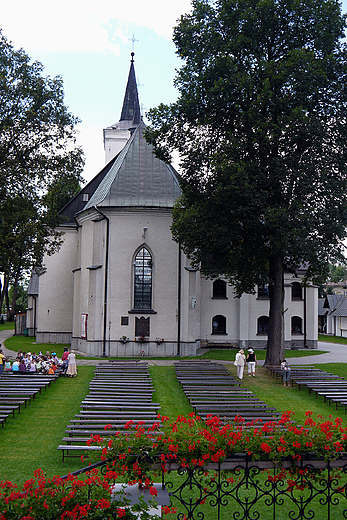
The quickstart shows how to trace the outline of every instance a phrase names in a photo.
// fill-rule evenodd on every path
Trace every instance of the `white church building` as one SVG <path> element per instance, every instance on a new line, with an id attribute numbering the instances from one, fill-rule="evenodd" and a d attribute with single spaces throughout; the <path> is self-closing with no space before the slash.
<path id="1" fill-rule="evenodd" d="M 254 295 L 246 294 L 236 299 L 234 290 L 222 277 L 216 280 L 206 279 L 198 270 L 194 269 L 171 236 L 171 210 L 175 201 L 180 195 L 179 177 L 174 168 L 156 158 L 143 136 L 144 124 L 141 119 L 133 56 L 130 68 L 120 121 L 104 130 L 106 165 L 61 211 L 64 221 L 60 228 L 64 233 L 64 242 L 59 252 L 44 258 L 45 271 L 39 276 L 33 276 L 30 283 L 27 322 L 29 335 L 36 336 L 37 342 L 70 343 L 73 348 L 92 356 L 153 356 L 194 355 L 198 348 L 208 346 L 230 346 L 266 348 L 269 310 L 268 287 L 257 287 Z M 285 273 L 285 348 L 294 346 L 316 348 L 318 339 L 318 291 L 315 286 L 301 287 L 301 274 Z"/>

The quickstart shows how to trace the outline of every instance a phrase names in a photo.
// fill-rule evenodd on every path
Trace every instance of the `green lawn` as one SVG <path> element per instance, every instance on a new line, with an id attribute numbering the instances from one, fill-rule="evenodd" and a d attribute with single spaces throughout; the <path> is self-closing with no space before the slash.
<path id="1" fill-rule="evenodd" d="M 67 425 L 72 417 L 79 411 L 80 402 L 88 392 L 88 384 L 93 376 L 94 366 L 81 366 L 77 378 L 59 378 L 52 387 L 46 390 L 29 405 L 13 418 L 9 418 L 4 428 L 0 428 L 1 461 L 0 468 L 0 480 L 9 479 L 17 483 L 21 483 L 32 476 L 34 469 L 41 467 L 50 477 L 54 474 L 65 474 L 83 467 L 79 458 L 69 458 L 62 465 L 62 454 L 56 448 L 61 442 Z M 257 367 L 257 378 L 250 378 L 245 374 L 243 386 L 249 388 L 260 398 L 280 411 L 293 410 L 298 423 L 302 424 L 305 419 L 305 411 L 310 410 L 316 415 L 342 417 L 347 427 L 346 415 L 342 407 L 337 411 L 321 398 L 316 399 L 305 390 L 300 391 L 296 388 L 284 388 L 282 382 L 274 379 L 261 367 Z M 154 402 L 160 402 L 161 408 L 160 413 L 175 419 L 179 414 L 188 415 L 192 410 L 175 376 L 173 367 L 154 366 L 149 369 L 155 386 Z M 6 340 L 6 346 L 13 350 L 37 351 L 55 350 L 61 356 L 64 345 L 35 344 L 35 339 L 22 336 L 15 336 Z M 202 356 L 204 358 L 232 361 L 235 357 L 236 349 L 231 350 L 212 350 Z M 317 365 L 317 367 L 344 376 L 347 372 L 347 363 Z M 303 351 L 286 351 L 286 357 L 317 354 L 317 351 L 301 350 Z M 234 376 L 237 368 L 230 364 L 226 366 Z M 258 359 L 264 359 L 266 352 L 261 350 L 257 352 Z"/>
<path id="2" fill-rule="evenodd" d="M 2 324 L 0 324 L 0 331 L 5 330 L 14 330 L 15 326 L 15 324 L 12 320 L 12 322 L 5 322 Z"/>
<path id="3" fill-rule="evenodd" d="M 51 352 L 54 351 L 57 353 L 58 357 L 62 357 L 64 347 L 70 347 L 70 344 L 52 344 L 36 343 L 36 337 L 28 337 L 21 335 L 15 335 L 17 336 L 12 336 L 5 341 L 5 345 L 7 348 L 16 352 L 19 350 L 38 354 L 40 350 L 44 355 L 47 351 Z"/>
<path id="4" fill-rule="evenodd" d="M 347 344 L 347 338 L 342 337 L 338 336 L 334 336 L 324 335 L 319 334 L 318 339 L 320 340 L 318 341 L 326 342 L 343 344 Z"/>
<path id="5" fill-rule="evenodd" d="M 88 392 L 88 385 L 93 375 L 94 366 L 83 366 L 78 369 L 78 378 L 58 378 L 54 384 L 35 398 L 29 405 L 13 418 L 8 419 L 5 426 L 0 431 L 1 458 L 0 471 L 0 480 L 11 480 L 17 483 L 22 483 L 27 479 L 31 478 L 35 469 L 41 467 L 50 477 L 56 474 L 62 475 L 80 468 L 82 464 L 78 458 L 68 459 L 62 466 L 62 453 L 56 449 L 61 442 L 67 425 L 70 420 L 79 410 L 81 401 Z"/>

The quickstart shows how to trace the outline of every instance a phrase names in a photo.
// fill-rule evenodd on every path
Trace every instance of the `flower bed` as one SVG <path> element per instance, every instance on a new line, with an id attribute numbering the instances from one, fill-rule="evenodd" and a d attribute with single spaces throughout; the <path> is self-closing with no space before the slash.
<path id="1" fill-rule="evenodd" d="M 334 497 L 335 505 L 346 499 L 346 473 L 347 429 L 342 426 L 342 420 L 319 417 L 314 421 L 311 412 L 307 412 L 305 424 L 300 427 L 293 422 L 293 412 L 285 412 L 278 423 L 255 421 L 250 427 L 246 427 L 242 418 L 238 416 L 233 423 L 223 425 L 218 417 L 210 416 L 204 423 L 198 416 L 191 414 L 187 417 L 179 416 L 177 420 L 172 422 L 166 417 L 158 417 L 158 422 L 147 430 L 141 421 L 136 424 L 131 421 L 127 423 L 125 432 L 106 438 L 93 435 L 88 443 L 101 446 L 101 458 L 105 463 L 105 473 L 101 476 L 97 469 L 90 468 L 83 480 L 74 475 L 63 478 L 57 476 L 47 479 L 41 470 L 36 470 L 33 479 L 27 481 L 20 490 L 15 484 L 5 481 L 0 483 L 0 520 L 12 520 L 101 518 L 148 518 L 148 505 L 143 501 L 134 508 L 140 512 L 138 517 L 127 506 L 126 498 L 122 497 L 112 500 L 112 485 L 116 480 L 139 486 L 155 499 L 157 492 L 152 479 L 159 474 L 165 479 L 168 472 L 176 469 L 183 479 L 183 483 L 166 483 L 171 492 L 172 504 L 163 508 L 164 514 L 178 514 L 183 520 L 180 507 L 193 518 L 197 507 L 205 507 L 205 501 L 226 506 L 233 502 L 233 511 L 238 507 L 247 512 L 246 516 L 239 518 L 248 518 L 262 501 L 267 508 L 285 504 L 289 513 L 294 510 L 297 519 L 304 518 L 307 511 L 317 502 L 327 504 L 328 511 L 323 513 L 324 518 L 330 518 L 329 505 Z M 214 518 L 220 518 L 220 509 Z M 186 493 L 187 499 L 182 498 Z"/>
<path id="2" fill-rule="evenodd" d="M 124 426 L 128 433 L 119 433 L 107 439 L 98 435 L 92 436 L 88 444 L 102 446 L 101 459 L 112 458 L 115 476 L 126 476 L 131 479 L 135 479 L 145 474 L 146 462 L 160 462 L 162 471 L 166 471 L 166 465 L 175 463 L 183 467 L 206 466 L 210 464 L 222 462 L 232 455 L 245 454 L 253 460 L 279 462 L 289 457 L 291 461 L 300 460 L 304 454 L 314 453 L 314 457 L 326 460 L 334 460 L 347 450 L 347 428 L 342 427 L 342 419 L 338 418 L 333 421 L 330 416 L 326 421 L 321 415 L 314 421 L 311 412 L 306 412 L 306 420 L 304 426 L 298 426 L 293 420 L 293 412 L 289 411 L 284 413 L 278 422 L 270 422 L 254 421 L 246 427 L 242 417 L 236 417 L 234 422 L 223 425 L 220 418 L 212 415 L 204 422 L 192 412 L 188 417 L 179 416 L 177 420 L 172 422 L 167 417 L 157 416 L 161 421 L 146 429 L 142 420 L 137 423 L 130 421 Z"/>

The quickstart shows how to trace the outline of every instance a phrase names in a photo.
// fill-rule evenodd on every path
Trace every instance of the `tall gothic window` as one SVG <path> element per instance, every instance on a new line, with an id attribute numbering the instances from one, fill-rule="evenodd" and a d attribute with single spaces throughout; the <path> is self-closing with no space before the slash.
<path id="1" fill-rule="evenodd" d="M 142 247 L 136 255 L 134 265 L 134 309 L 151 309 L 152 305 L 152 258 L 149 252 L 146 248 Z"/>

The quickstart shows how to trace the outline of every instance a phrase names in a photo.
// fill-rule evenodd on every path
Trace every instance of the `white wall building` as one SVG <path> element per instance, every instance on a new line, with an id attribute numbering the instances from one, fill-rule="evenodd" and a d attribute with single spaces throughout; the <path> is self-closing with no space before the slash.
<path id="1" fill-rule="evenodd" d="M 107 164 L 101 172 L 90 182 L 63 208 L 65 240 L 59 252 L 43 260 L 47 270 L 41 275 L 33 278 L 29 292 L 29 308 L 27 318 L 28 333 L 36 336 L 38 342 L 71 342 L 73 347 L 90 355 L 132 356 L 147 355 L 194 355 L 199 347 L 209 344 L 218 344 L 260 348 L 266 348 L 269 307 L 269 301 L 266 287 L 258 289 L 257 293 L 236 298 L 233 289 L 222 278 L 214 281 L 204 278 L 199 271 L 191 268 L 188 260 L 170 236 L 171 210 L 180 193 L 178 176 L 173 167 L 157 159 L 143 137 L 144 124 L 141 120 L 133 60 L 132 59 L 120 122 L 104 130 L 104 141 Z M 316 347 L 318 338 L 318 290 L 313 285 L 303 289 L 300 284 L 301 278 L 285 273 L 285 345 Z"/>

